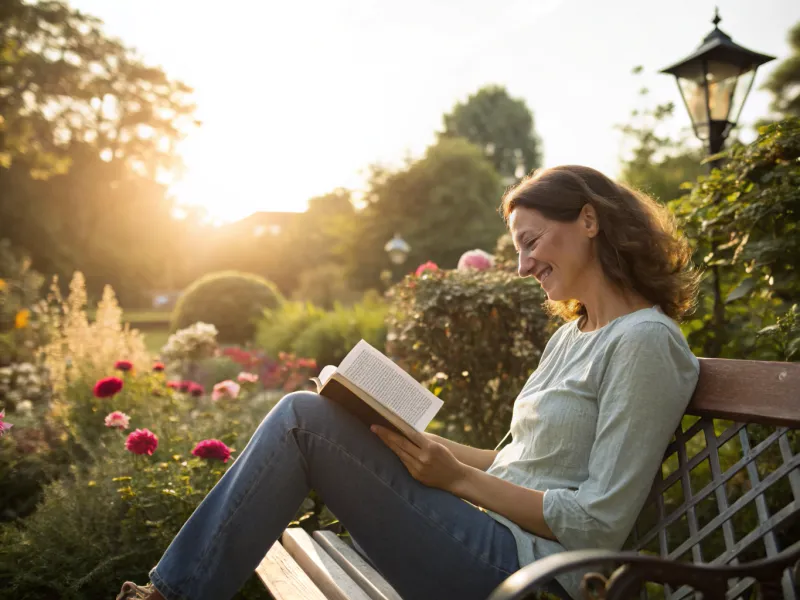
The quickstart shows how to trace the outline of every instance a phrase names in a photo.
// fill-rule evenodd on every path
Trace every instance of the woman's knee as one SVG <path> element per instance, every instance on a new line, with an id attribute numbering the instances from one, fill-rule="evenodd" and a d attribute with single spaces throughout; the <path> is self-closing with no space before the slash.
<path id="1" fill-rule="evenodd" d="M 308 391 L 296 391 L 288 394 L 284 396 L 276 407 L 286 411 L 293 416 L 298 425 L 302 424 L 307 427 L 319 420 L 329 421 L 338 412 L 342 409 L 329 399 L 316 393 Z"/>

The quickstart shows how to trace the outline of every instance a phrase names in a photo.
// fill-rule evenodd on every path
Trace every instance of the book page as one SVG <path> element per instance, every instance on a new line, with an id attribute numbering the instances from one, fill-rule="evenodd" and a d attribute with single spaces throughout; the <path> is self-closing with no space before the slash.
<path id="1" fill-rule="evenodd" d="M 399 416 L 416 430 L 422 432 L 441 407 L 443 402 L 420 384 L 387 357 L 362 339 L 345 358 L 336 371 Z"/>

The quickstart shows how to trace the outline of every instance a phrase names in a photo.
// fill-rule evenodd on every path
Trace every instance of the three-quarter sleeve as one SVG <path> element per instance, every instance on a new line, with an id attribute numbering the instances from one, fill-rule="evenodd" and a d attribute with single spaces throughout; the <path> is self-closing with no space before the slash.
<path id="1" fill-rule="evenodd" d="M 575 489 L 550 489 L 545 492 L 543 502 L 544 519 L 560 543 L 567 549 L 599 548 L 618 549 L 622 547 L 647 497 L 669 441 L 679 423 L 694 390 L 699 372 L 698 362 L 680 338 L 661 322 L 642 322 L 627 331 L 607 349 L 610 354 L 599 385 L 597 426 L 588 464 L 588 478 Z"/>

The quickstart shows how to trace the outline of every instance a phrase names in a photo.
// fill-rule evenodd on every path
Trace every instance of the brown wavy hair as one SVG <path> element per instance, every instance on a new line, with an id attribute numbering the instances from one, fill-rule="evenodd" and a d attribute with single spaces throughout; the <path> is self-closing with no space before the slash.
<path id="1" fill-rule="evenodd" d="M 691 250 L 686 239 L 678 233 L 674 218 L 666 208 L 647 195 L 610 179 L 598 171 L 584 166 L 567 165 L 536 171 L 505 193 L 500 209 L 506 224 L 514 208 L 521 207 L 538 210 L 546 219 L 564 222 L 575 222 L 585 204 L 593 205 L 598 218 L 597 254 L 605 276 L 621 290 L 632 290 L 662 309 L 671 318 L 678 320 L 694 308 L 700 276 L 691 263 Z M 547 302 L 548 311 L 569 320 L 584 316 L 587 310 L 578 300 Z"/>

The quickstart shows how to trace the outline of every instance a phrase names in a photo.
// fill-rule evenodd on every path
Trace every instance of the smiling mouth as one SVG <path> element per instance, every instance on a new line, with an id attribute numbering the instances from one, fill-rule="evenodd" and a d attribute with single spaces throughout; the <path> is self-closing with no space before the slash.
<path id="1" fill-rule="evenodd" d="M 547 267 L 541 271 L 534 276 L 541 285 L 549 276 L 552 272 L 552 267 Z"/>

